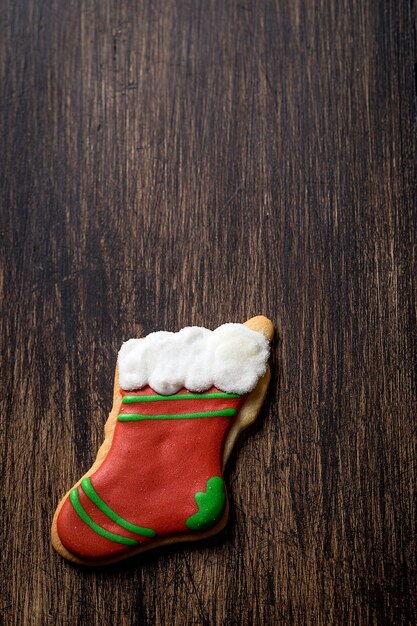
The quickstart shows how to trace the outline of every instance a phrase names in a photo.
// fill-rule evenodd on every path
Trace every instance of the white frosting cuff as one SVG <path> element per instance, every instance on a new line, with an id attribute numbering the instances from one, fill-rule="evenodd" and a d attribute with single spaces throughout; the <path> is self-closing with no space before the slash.
<path id="1" fill-rule="evenodd" d="M 259 378 L 265 374 L 269 355 L 269 344 L 264 335 L 241 324 L 227 323 L 212 331 L 201 327 L 187 327 L 176 333 L 161 331 L 152 333 L 141 339 L 130 339 L 122 345 L 118 355 L 119 377 L 119 385 L 126 390 L 139 389 L 147 385 L 163 396 L 173 394 L 183 387 L 194 392 L 202 392 L 214 386 L 223 391 L 231 393 L 245 394 L 255 387 Z"/>

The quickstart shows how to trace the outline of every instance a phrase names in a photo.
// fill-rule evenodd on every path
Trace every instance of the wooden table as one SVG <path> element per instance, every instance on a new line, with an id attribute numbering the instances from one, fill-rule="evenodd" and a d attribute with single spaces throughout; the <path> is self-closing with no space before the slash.
<path id="1" fill-rule="evenodd" d="M 416 503 L 416 81 L 416 3 L 348 0 L 127 1 L 5 0 L 1 6 L 0 102 L 3 314 L 2 319 L 2 524 L 0 604 L 4 625 L 17 625 L 322 625 L 413 624 L 417 623 Z M 272 318 L 279 333 L 272 353 L 273 378 L 268 398 L 257 424 L 241 438 L 227 471 L 231 514 L 226 531 L 197 545 L 176 545 L 103 570 L 86 570 L 70 566 L 53 551 L 48 538 L 51 518 L 59 498 L 90 466 L 103 435 L 103 426 L 111 404 L 113 372 L 118 348 L 125 339 L 157 330 L 244 320 L 260 312 Z"/>

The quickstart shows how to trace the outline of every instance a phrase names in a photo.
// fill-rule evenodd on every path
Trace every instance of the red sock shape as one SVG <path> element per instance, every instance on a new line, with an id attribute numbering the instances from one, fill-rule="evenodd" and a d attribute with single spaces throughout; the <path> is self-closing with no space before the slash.
<path id="1" fill-rule="evenodd" d="M 246 397 L 222 392 L 214 387 L 200 394 L 190 392 L 184 388 L 172 396 L 160 396 L 148 386 L 138 391 L 121 391 L 123 398 L 110 450 L 99 468 L 70 492 L 58 514 L 57 531 L 63 546 L 72 554 L 82 560 L 100 562 L 119 558 L 150 542 L 209 529 L 219 522 L 224 513 L 225 501 L 222 469 L 224 443 L 235 416 Z M 204 495 L 212 493 L 220 488 L 216 502 L 212 499 L 207 508 Z"/>

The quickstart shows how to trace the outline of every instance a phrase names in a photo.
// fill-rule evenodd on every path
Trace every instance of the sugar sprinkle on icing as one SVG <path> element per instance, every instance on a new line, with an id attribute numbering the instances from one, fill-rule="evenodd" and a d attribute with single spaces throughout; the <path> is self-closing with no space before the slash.
<path id="1" fill-rule="evenodd" d="M 269 355 L 269 344 L 264 335 L 241 324 L 227 323 L 212 331 L 202 327 L 186 327 L 178 332 L 157 331 L 141 339 L 131 339 L 123 343 L 118 355 L 119 383 L 122 389 L 127 390 L 139 389 L 147 385 L 163 396 L 174 394 L 183 387 L 193 392 L 202 392 L 213 386 L 225 392 L 243 394 L 247 393 L 255 387 L 259 378 L 265 374 Z"/>

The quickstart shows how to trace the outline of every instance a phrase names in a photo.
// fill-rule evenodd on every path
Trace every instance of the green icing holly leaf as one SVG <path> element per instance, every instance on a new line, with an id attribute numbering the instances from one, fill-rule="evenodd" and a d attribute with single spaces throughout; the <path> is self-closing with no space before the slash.
<path id="1" fill-rule="evenodd" d="M 206 492 L 196 492 L 195 498 L 198 508 L 198 512 L 187 519 L 186 524 L 191 530 L 202 531 L 207 530 L 215 525 L 220 519 L 224 511 L 226 501 L 226 497 L 223 479 L 215 475 L 207 481 Z"/>

